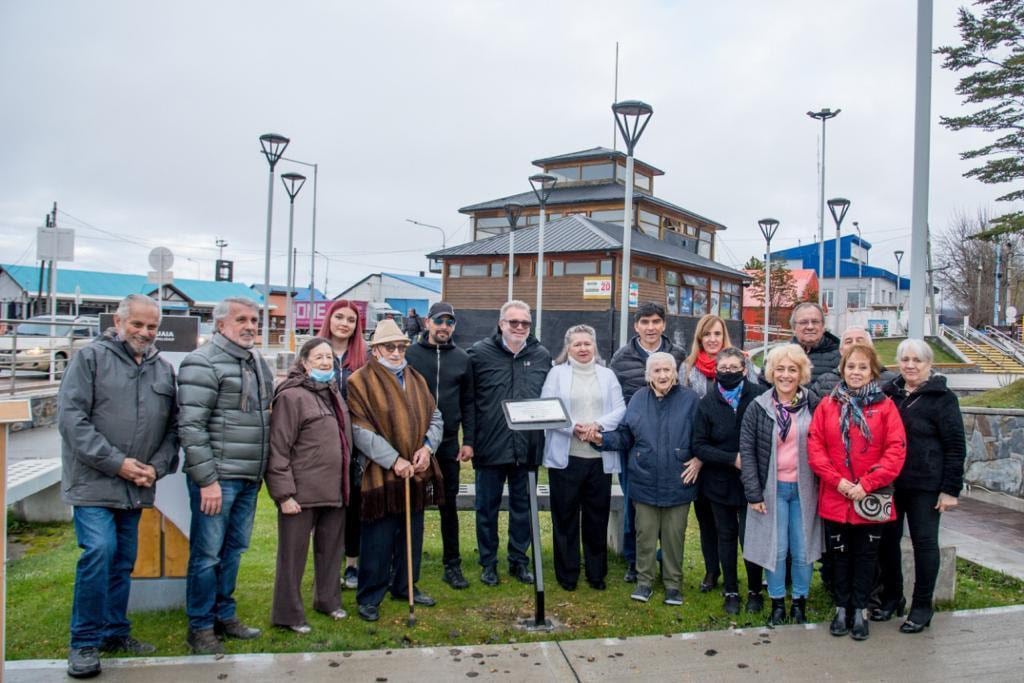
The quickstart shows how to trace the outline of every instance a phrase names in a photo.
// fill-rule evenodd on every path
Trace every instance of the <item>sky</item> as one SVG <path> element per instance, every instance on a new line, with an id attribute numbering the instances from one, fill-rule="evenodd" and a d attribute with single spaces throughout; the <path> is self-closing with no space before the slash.
<path id="1" fill-rule="evenodd" d="M 316 285 L 333 295 L 372 272 L 414 273 L 426 268 L 425 254 L 442 246 L 440 232 L 406 222 L 411 219 L 444 228 L 449 246 L 470 240 L 470 222 L 459 207 L 528 190 L 534 159 L 612 143 L 615 47 L 619 42 L 619 99 L 643 99 L 655 109 L 635 156 L 666 171 L 655 180 L 654 194 L 729 227 L 718 235 L 717 260 L 735 268 L 764 248 L 756 220 L 770 215 L 781 222 L 772 250 L 815 240 L 818 218 L 818 161 L 821 124 L 804 113 L 826 107 L 843 111 L 827 124 L 826 194 L 852 200 L 843 232 L 858 220 L 874 264 L 895 270 L 894 249 L 909 250 L 912 196 L 916 5 L 912 0 L 655 2 L 525 0 L 216 2 L 63 1 L 0 4 L 0 126 L 7 138 L 0 147 L 0 263 L 34 263 L 36 230 L 56 200 L 59 226 L 76 229 L 76 260 L 61 267 L 145 273 L 149 250 L 160 245 L 173 250 L 177 277 L 211 279 L 219 238 L 228 242 L 224 257 L 235 261 L 235 280 L 262 283 L 269 166 L 260 153 L 258 136 L 271 131 L 292 139 L 284 156 L 318 165 Z M 946 131 L 937 117 L 964 112 L 954 89 L 958 80 L 933 57 L 929 221 L 936 236 L 958 215 L 1017 208 L 993 201 L 1009 189 L 961 177 L 970 167 L 958 154 L 989 139 L 983 133 Z M 313 200 L 312 169 L 281 161 L 276 170 L 310 175 L 294 204 L 298 285 L 309 281 Z M 279 179 L 275 179 L 271 281 L 285 282 L 289 204 Z M 933 45 L 957 43 L 957 1 L 935 0 Z"/>

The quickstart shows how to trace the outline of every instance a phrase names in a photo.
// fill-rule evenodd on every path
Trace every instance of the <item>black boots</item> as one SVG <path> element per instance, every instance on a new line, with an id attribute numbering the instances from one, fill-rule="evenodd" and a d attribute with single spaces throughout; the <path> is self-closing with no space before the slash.
<path id="1" fill-rule="evenodd" d="M 835 615 L 830 626 L 830 634 L 834 636 L 843 636 L 849 634 L 849 627 L 846 607 L 836 607 Z"/>
<path id="2" fill-rule="evenodd" d="M 794 624 L 806 624 L 806 600 L 805 596 L 800 598 L 793 598 L 790 613 L 790 621 Z"/>
<path id="3" fill-rule="evenodd" d="M 850 632 L 851 638 L 858 641 L 867 640 L 869 636 L 869 631 L 868 620 L 865 618 L 863 609 L 857 608 L 853 610 L 853 620 Z"/>
<path id="4" fill-rule="evenodd" d="M 882 606 L 873 608 L 869 617 L 871 621 L 881 622 L 890 620 L 894 614 L 901 617 L 905 614 L 906 598 L 901 596 L 896 602 L 885 602 Z"/>
<path id="5" fill-rule="evenodd" d="M 932 617 L 932 613 L 931 609 L 921 609 L 913 608 L 910 612 L 906 621 L 899 627 L 900 633 L 913 634 L 919 633 L 929 626 Z"/>
<path id="6" fill-rule="evenodd" d="M 776 626 L 784 624 L 786 619 L 785 600 L 784 598 L 772 598 L 771 601 L 772 605 L 769 623 L 772 626 Z"/>

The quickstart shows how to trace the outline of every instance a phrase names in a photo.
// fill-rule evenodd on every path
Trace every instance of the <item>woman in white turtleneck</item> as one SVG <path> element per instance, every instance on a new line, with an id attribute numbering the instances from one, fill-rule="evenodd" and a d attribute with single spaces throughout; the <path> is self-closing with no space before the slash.
<path id="1" fill-rule="evenodd" d="M 594 590 L 604 590 L 607 571 L 607 528 L 610 508 L 611 474 L 619 471 L 619 453 L 601 452 L 593 448 L 588 441 L 594 434 L 615 429 L 626 411 L 620 386 L 613 372 L 598 363 L 595 330 L 588 325 L 577 325 L 566 330 L 563 349 L 546 379 L 541 396 L 561 398 L 574 425 L 563 429 L 547 430 L 543 464 L 548 468 L 553 532 L 555 573 L 559 586 L 568 591 L 575 590 L 580 574 L 580 547 L 582 539 L 584 573 L 588 583 Z"/>

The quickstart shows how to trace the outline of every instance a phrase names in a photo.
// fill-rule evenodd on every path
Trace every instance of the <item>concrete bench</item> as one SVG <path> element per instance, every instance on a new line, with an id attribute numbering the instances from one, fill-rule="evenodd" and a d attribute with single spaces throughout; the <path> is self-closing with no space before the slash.
<path id="1" fill-rule="evenodd" d="M 10 462 L 7 469 L 7 485 L 6 502 L 12 509 L 13 517 L 28 522 L 45 522 L 68 521 L 72 519 L 71 508 L 63 503 L 60 496 L 61 460 L 51 459 L 29 459 Z"/>

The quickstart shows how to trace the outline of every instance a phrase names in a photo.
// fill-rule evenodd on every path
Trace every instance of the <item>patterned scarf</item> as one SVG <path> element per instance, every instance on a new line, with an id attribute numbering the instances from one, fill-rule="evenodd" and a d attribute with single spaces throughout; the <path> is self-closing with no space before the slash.
<path id="1" fill-rule="evenodd" d="M 780 440 L 785 442 L 792 424 L 792 415 L 798 412 L 802 409 L 807 406 L 807 393 L 799 388 L 791 401 L 787 404 L 781 403 L 774 388 L 772 391 L 772 398 L 775 408 Z"/>
<path id="2" fill-rule="evenodd" d="M 719 391 L 722 396 L 734 411 L 737 410 L 744 384 L 744 382 L 740 382 L 737 386 L 730 390 L 726 389 L 719 384 L 715 383 Z"/>
<path id="3" fill-rule="evenodd" d="M 845 381 L 841 381 L 832 391 L 831 397 L 841 405 L 840 428 L 846 454 L 846 464 L 850 466 L 850 428 L 852 423 L 858 428 L 867 442 L 871 442 L 872 436 L 863 412 L 864 408 L 881 401 L 885 398 L 877 381 L 873 380 L 857 390 L 850 390 Z"/>

